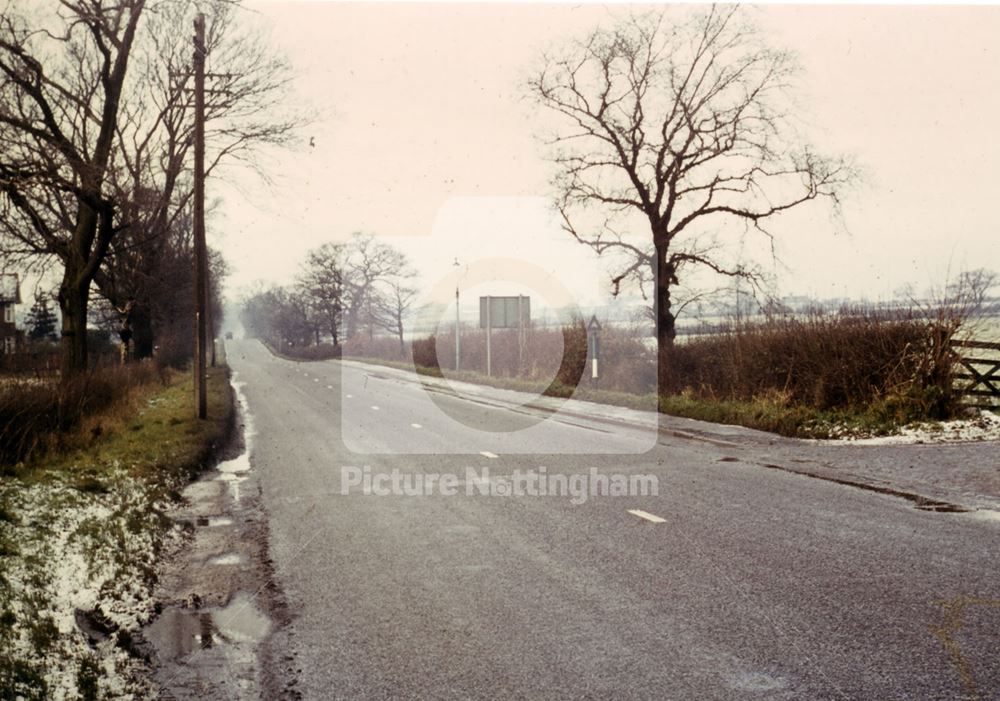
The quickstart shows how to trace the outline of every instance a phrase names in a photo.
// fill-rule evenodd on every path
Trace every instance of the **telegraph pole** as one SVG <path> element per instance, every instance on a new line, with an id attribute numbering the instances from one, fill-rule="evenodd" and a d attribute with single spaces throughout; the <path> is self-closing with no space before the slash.
<path id="1" fill-rule="evenodd" d="M 459 371 L 461 366 L 460 359 L 461 348 L 460 339 L 461 330 L 460 329 L 460 310 L 459 287 L 461 280 L 461 275 L 456 281 L 455 295 L 456 313 L 455 336 L 455 351 L 456 355 L 455 362 L 455 372 Z M 456 269 L 460 268 L 460 264 L 456 256 L 453 264 Z"/>
<path id="2" fill-rule="evenodd" d="M 199 12 L 194 21 L 195 30 L 193 63 L 195 76 L 194 193 L 194 216 L 195 334 L 194 381 L 198 419 L 207 419 L 206 367 L 207 321 L 206 307 L 207 287 L 207 270 L 204 211 L 205 183 L 204 162 L 205 140 L 205 106 L 204 102 L 205 84 L 205 15 Z"/>

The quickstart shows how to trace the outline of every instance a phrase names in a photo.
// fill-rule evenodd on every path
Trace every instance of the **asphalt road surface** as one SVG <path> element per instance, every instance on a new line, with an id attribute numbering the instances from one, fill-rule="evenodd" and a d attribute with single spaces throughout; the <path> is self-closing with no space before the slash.
<path id="1" fill-rule="evenodd" d="M 803 445 L 741 430 L 690 432 L 648 429 L 584 417 L 560 418 L 527 407 L 509 407 L 428 390 L 412 379 L 335 361 L 299 364 L 274 357 L 253 340 L 229 343 L 229 360 L 247 396 L 254 428 L 250 457 L 270 523 L 270 556 L 294 620 L 268 640 L 271 682 L 292 698 L 348 698 L 943 699 L 1000 698 L 1000 522 L 976 515 L 919 511 L 907 500 L 760 466 L 762 460 L 795 460 Z M 541 472 L 548 474 L 655 474 L 659 495 L 595 496 L 580 504 L 565 496 L 492 496 L 466 493 L 468 467 L 497 481 L 517 470 Z M 453 474 L 458 481 L 457 495 L 387 496 L 341 491 L 342 469 L 381 474 Z"/>

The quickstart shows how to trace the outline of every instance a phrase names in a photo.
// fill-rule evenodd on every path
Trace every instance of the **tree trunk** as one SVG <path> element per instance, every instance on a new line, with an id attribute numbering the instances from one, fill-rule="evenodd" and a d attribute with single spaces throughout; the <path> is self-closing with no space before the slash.
<path id="1" fill-rule="evenodd" d="M 133 358 L 140 359 L 152 357 L 156 336 L 149 310 L 143 305 L 137 304 L 133 312 L 132 321 L 133 338 Z"/>
<path id="2" fill-rule="evenodd" d="M 61 334 L 61 378 L 64 383 L 73 376 L 86 371 L 88 365 L 87 340 L 87 323 L 89 296 L 89 281 L 81 280 L 82 275 L 73 264 L 67 263 L 58 296 L 58 301 L 62 315 Z"/>
<path id="3" fill-rule="evenodd" d="M 672 351 L 676 335 L 675 318 L 671 308 L 671 287 L 676 281 L 676 272 L 668 262 L 666 245 L 657 245 L 655 267 L 654 271 L 656 290 L 654 298 L 654 315 L 656 323 L 657 351 L 657 374 L 659 395 L 664 396 L 677 390 L 672 364 Z"/>

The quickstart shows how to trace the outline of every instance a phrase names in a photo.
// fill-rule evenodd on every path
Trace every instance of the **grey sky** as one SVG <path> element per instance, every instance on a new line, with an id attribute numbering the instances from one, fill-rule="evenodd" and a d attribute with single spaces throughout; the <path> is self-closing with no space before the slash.
<path id="1" fill-rule="evenodd" d="M 600 261 L 548 222 L 544 211 L 549 169 L 533 136 L 532 106 L 522 99 L 521 85 L 544 46 L 611 20 L 624 6 L 509 4 L 498 5 L 254 2 L 261 20 L 273 25 L 273 42 L 287 53 L 301 77 L 297 90 L 320 117 L 307 134 L 317 145 L 275 157 L 278 184 L 268 190 L 239 177 L 244 196 L 222 182 L 209 185 L 225 201 L 211 233 L 234 266 L 232 290 L 258 279 L 289 281 L 307 249 L 361 230 L 391 237 L 416 260 L 428 287 L 451 271 L 450 262 L 513 253 L 555 273 L 586 303 L 606 292 Z M 804 132 L 820 149 L 853 153 L 866 172 L 866 179 L 844 202 L 847 235 L 821 205 L 785 217 L 773 227 L 784 267 L 777 270 L 784 293 L 884 297 L 907 282 L 925 288 L 966 267 L 1000 268 L 993 209 L 1000 181 L 1000 144 L 995 133 L 1000 102 L 1000 65 L 996 40 L 1000 33 L 1000 9 L 993 7 L 774 6 L 752 8 L 773 42 L 798 52 L 803 68 L 799 104 Z"/>

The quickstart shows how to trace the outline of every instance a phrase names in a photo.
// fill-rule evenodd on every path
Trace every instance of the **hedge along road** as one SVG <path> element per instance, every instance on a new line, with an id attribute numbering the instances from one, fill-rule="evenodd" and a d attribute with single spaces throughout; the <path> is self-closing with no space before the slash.
<path id="1" fill-rule="evenodd" d="M 242 380 L 257 433 L 250 458 L 260 478 L 275 571 L 294 618 L 269 638 L 270 688 L 296 689 L 304 698 L 569 698 L 990 698 L 1000 693 L 1000 660 L 995 653 L 1000 625 L 1000 520 L 918 510 L 912 501 L 760 465 L 810 459 L 830 449 L 740 429 L 666 419 L 649 447 L 648 430 L 580 415 L 551 428 L 552 454 L 517 454 L 517 429 L 537 424 L 546 415 L 458 396 L 447 397 L 446 411 L 433 413 L 419 381 L 339 361 L 300 363 L 276 358 L 254 340 L 229 343 L 230 362 Z M 511 491 L 504 477 L 542 472 L 546 475 L 654 475 L 659 494 L 616 496 L 485 496 Z M 435 485 L 430 496 L 365 495 L 360 485 L 342 494 L 343 469 L 351 479 L 384 475 L 380 487 L 417 487 L 417 475 L 454 475 L 454 496 Z M 470 444 L 490 426 L 507 434 L 491 442 Z M 595 446 L 594 453 L 558 453 L 562 445 Z M 864 460 L 884 449 L 873 447 L 841 459 Z"/>

